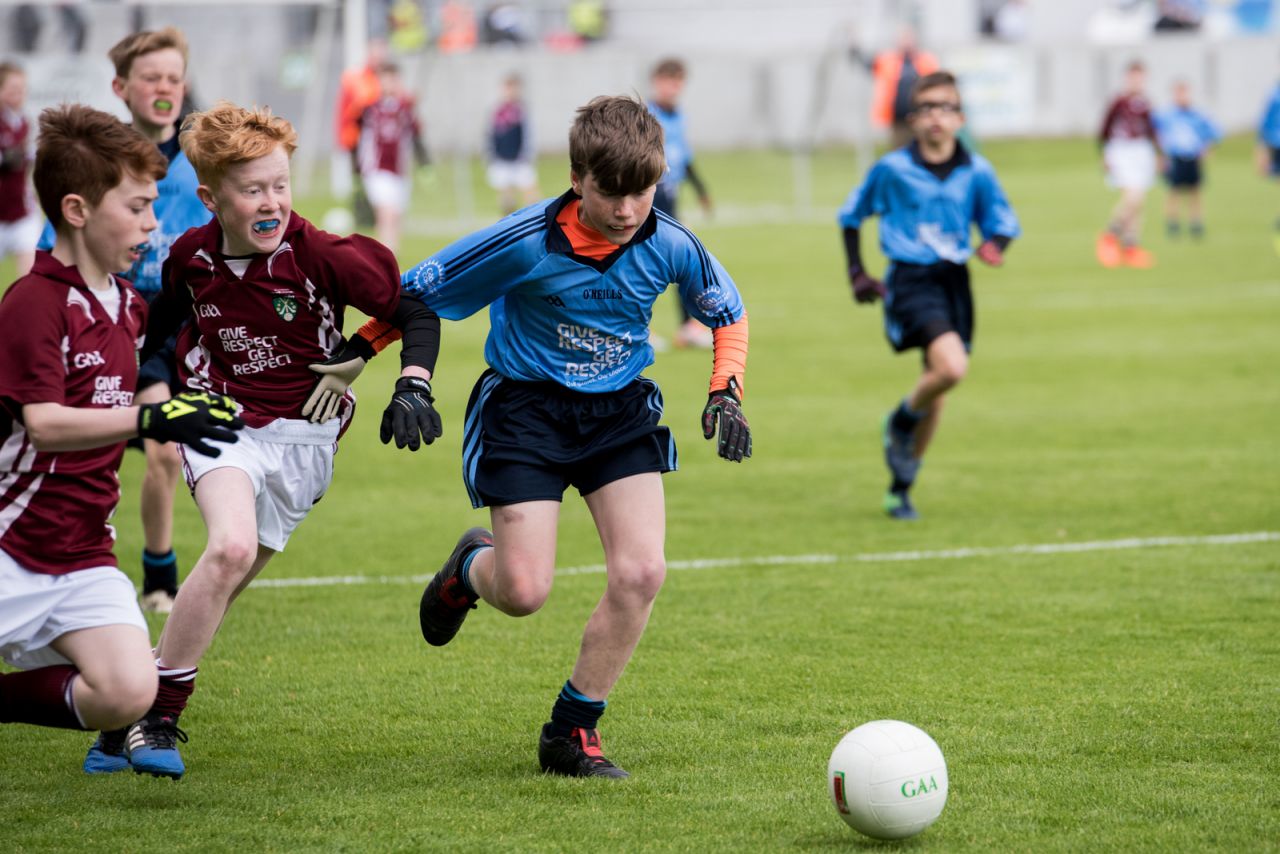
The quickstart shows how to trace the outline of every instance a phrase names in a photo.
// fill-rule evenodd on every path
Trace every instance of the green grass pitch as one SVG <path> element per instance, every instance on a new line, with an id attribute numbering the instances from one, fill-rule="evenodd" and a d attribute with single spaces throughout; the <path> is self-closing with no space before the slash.
<path id="1" fill-rule="evenodd" d="M 720 215 L 690 223 L 736 278 L 751 313 L 747 404 L 756 456 L 740 467 L 718 460 L 697 429 L 711 363 L 707 352 L 662 353 L 649 373 L 662 384 L 682 468 L 667 478 L 669 576 L 648 630 L 601 723 L 608 755 L 634 774 L 625 784 L 544 778 L 535 765 L 536 734 L 575 656 L 583 623 L 604 585 L 599 572 L 564 572 L 541 613 L 516 621 L 482 605 L 450 647 L 431 650 L 417 636 L 418 577 L 436 570 L 462 528 L 488 520 L 470 509 L 458 474 L 463 406 L 481 365 L 484 317 L 446 326 L 436 386 L 447 435 L 416 456 L 379 445 L 375 434 L 397 359 L 379 359 L 358 382 L 363 407 L 339 454 L 333 487 L 264 578 L 367 577 L 361 584 L 252 588 L 235 606 L 207 657 L 187 715 L 186 779 L 87 778 L 79 767 L 92 736 L 10 725 L 0 729 L 1 847 L 9 851 L 408 850 L 832 851 L 872 847 L 840 822 L 824 791 L 827 755 L 846 730 L 871 719 L 898 718 L 921 726 L 939 742 L 950 764 L 950 801 L 937 825 L 900 847 L 938 851 L 1231 851 L 1280 849 L 1280 615 L 1280 541 L 1182 541 L 1073 552 L 1072 543 L 1280 531 L 1280 280 L 1270 224 L 1280 210 L 1280 189 L 1250 172 L 1250 139 L 1232 139 L 1208 168 L 1206 240 L 1166 241 L 1153 192 L 1147 230 L 1157 269 L 1104 271 L 1092 261 L 1092 242 L 1111 204 L 1090 141 L 992 143 L 986 146 L 1026 230 L 1001 271 L 974 265 L 978 323 L 972 372 L 953 398 L 916 490 L 921 522 L 891 523 L 878 509 L 886 478 L 878 447 L 878 420 L 914 381 L 918 358 L 892 356 L 881 335 L 879 310 L 850 300 L 833 212 L 858 176 L 848 151 L 815 155 L 810 213 L 790 220 L 792 161 L 779 154 L 703 156 Z M 560 525 L 560 566 L 590 568 L 602 559 L 587 511 L 571 492 Z M 128 454 L 117 521 L 123 568 L 137 576 L 140 455 Z M 176 544 L 185 569 L 202 549 L 202 527 L 190 501 L 180 494 Z M 446 218 L 457 183 L 442 167 L 434 198 L 417 203 L 420 223 Z M 405 242 L 406 267 L 441 245 L 448 235 L 423 232 Z M 558 192 L 568 168 L 558 159 L 544 162 L 544 189 Z M 654 326 L 668 337 L 675 327 L 675 304 L 663 297 Z M 299 211 L 319 220 L 328 201 L 300 199 Z"/>

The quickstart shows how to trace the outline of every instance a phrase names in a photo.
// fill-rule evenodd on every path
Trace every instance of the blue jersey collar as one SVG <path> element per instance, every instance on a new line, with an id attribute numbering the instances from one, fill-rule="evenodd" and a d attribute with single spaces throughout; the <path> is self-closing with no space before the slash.
<path id="1" fill-rule="evenodd" d="M 627 249 L 648 239 L 656 232 L 657 218 L 655 210 L 651 209 L 650 214 L 628 243 L 624 244 L 603 259 L 594 259 L 574 253 L 571 243 L 557 221 L 557 217 L 566 205 L 575 200 L 580 200 L 581 196 L 571 189 L 547 206 L 545 213 L 548 251 L 566 255 L 581 263 L 594 268 L 602 273 L 608 270 L 622 255 Z"/>

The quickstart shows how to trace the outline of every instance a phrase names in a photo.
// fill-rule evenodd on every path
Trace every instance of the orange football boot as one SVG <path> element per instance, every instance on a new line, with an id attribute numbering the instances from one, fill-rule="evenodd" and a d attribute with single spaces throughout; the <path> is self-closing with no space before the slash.
<path id="1" fill-rule="evenodd" d="M 1139 246 L 1130 246 L 1123 249 L 1123 262 L 1126 266 L 1138 269 L 1149 269 L 1155 266 L 1155 257 L 1151 252 Z"/>
<path id="2" fill-rule="evenodd" d="M 1110 232 L 1104 232 L 1096 241 L 1095 249 L 1097 258 L 1100 264 L 1107 268 L 1117 268 L 1123 263 L 1122 250 L 1118 238 Z"/>

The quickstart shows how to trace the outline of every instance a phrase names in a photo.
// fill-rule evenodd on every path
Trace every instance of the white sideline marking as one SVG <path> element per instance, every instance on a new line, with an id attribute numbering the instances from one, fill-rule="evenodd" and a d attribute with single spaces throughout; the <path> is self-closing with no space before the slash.
<path id="1" fill-rule="evenodd" d="M 1172 536 L 1061 543 L 1029 544 L 999 547 L 973 547 L 939 550 L 902 551 L 845 555 L 823 554 L 712 558 L 668 561 L 667 568 L 675 571 L 758 566 L 832 564 L 844 562 L 897 562 L 943 560 L 1002 555 L 1041 555 L 1180 546 L 1231 545 L 1280 541 L 1280 532 L 1260 532 L 1199 536 Z M 353 575 L 301 578 L 260 579 L 253 581 L 251 587 L 280 588 L 375 584 L 422 584 L 434 574 L 407 576 L 385 576 Z M 605 573 L 605 565 L 599 564 L 556 569 L 556 576 L 599 574 Z"/>

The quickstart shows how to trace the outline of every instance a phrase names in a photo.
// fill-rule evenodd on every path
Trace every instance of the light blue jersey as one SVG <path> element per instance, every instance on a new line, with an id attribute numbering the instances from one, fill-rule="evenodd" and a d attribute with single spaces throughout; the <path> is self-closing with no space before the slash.
<path id="1" fill-rule="evenodd" d="M 1018 220 L 998 182 L 992 165 L 980 155 L 967 151 L 960 144 L 944 178 L 937 176 L 920 157 L 915 143 L 884 155 L 871 169 L 862 185 L 851 192 L 837 218 L 842 227 L 857 229 L 868 216 L 880 215 L 879 233 L 882 252 L 893 261 L 924 265 L 945 261 L 964 265 L 971 254 L 970 231 L 975 223 L 985 240 L 998 236 L 1014 239 L 1021 232 Z"/>
<path id="2" fill-rule="evenodd" d="M 1261 142 L 1274 149 L 1280 147 L 1280 84 L 1278 84 L 1272 92 L 1260 121 L 1258 135 Z"/>
<path id="3" fill-rule="evenodd" d="M 1159 145 L 1165 155 L 1183 159 L 1199 159 L 1210 146 L 1221 139 L 1221 132 L 1208 116 L 1200 111 L 1190 107 L 1173 106 L 1155 114 L 1154 121 Z"/>
<path id="4" fill-rule="evenodd" d="M 647 106 L 662 127 L 664 134 L 664 149 L 668 170 L 661 180 L 662 184 L 669 187 L 673 193 L 686 176 L 689 164 L 694 157 L 688 142 L 684 115 L 677 110 L 669 111 L 650 101 Z"/>
<path id="5" fill-rule="evenodd" d="M 149 303 L 159 294 L 162 283 L 162 267 L 172 243 L 189 229 L 206 225 L 213 216 L 195 194 L 199 182 L 192 166 L 184 153 L 179 150 L 170 160 L 166 176 L 158 182 L 158 197 L 154 204 L 157 227 L 150 233 L 147 248 L 129 270 L 121 272 Z M 46 222 L 37 248 L 49 250 L 53 247 L 55 236 L 51 224 Z"/>
<path id="6" fill-rule="evenodd" d="M 402 287 L 444 318 L 458 321 L 489 305 L 491 327 L 485 346 L 485 361 L 503 376 L 520 381 L 549 381 L 583 392 L 608 392 L 624 388 L 654 361 L 648 330 L 653 303 L 673 283 L 692 316 L 711 328 L 725 327 L 743 318 L 744 308 L 736 286 L 725 270 L 689 230 L 655 209 L 627 245 L 599 262 L 573 253 L 570 242 L 555 219 L 561 208 L 578 197 L 570 192 L 523 209 L 444 248 L 403 274 Z"/>

